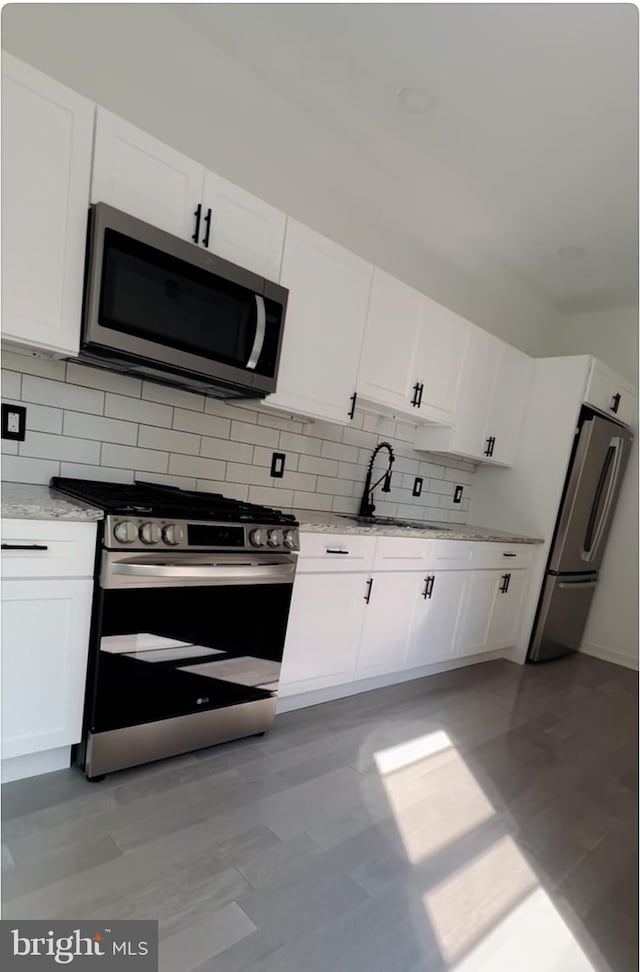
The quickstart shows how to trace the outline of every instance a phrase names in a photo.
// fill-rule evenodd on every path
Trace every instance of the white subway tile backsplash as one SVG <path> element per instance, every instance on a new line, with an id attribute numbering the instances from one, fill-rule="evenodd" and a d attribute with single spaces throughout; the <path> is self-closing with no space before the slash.
<path id="1" fill-rule="evenodd" d="M 200 452 L 202 456 L 244 463 L 252 463 L 253 451 L 254 447 L 248 443 L 235 441 L 232 439 L 211 438 L 202 436 L 202 439 Z"/>
<path id="2" fill-rule="evenodd" d="M 139 425 L 138 445 L 142 447 L 183 454 L 197 455 L 200 451 L 201 436 L 191 433 L 165 429 L 153 426 Z"/>
<path id="3" fill-rule="evenodd" d="M 101 441 L 127 445 L 136 445 L 139 427 L 133 422 L 127 422 L 115 419 L 92 415 L 88 415 L 78 412 L 65 411 L 64 416 L 63 431 L 64 435 L 91 439 L 97 442 Z"/>
<path id="4" fill-rule="evenodd" d="M 142 398 L 151 401 L 194 411 L 202 412 L 204 407 L 204 400 L 203 396 L 181 389 L 156 384 L 148 381 L 144 381 L 142 387 Z"/>
<path id="5" fill-rule="evenodd" d="M 61 360 L 42 357 L 33 354 L 2 350 L 2 367 L 18 372 L 62 381 L 65 381 L 66 363 Z"/>
<path id="6" fill-rule="evenodd" d="M 187 410 L 175 408 L 173 419 L 173 428 L 178 430 L 187 431 L 207 436 L 222 438 L 228 438 L 232 421 L 215 415 L 205 414 Z"/>
<path id="7" fill-rule="evenodd" d="M 19 445 L 19 455 L 35 458 L 74 461 L 91 464 L 98 464 L 100 460 L 100 442 L 47 433 L 28 432 L 24 441 Z"/>
<path id="8" fill-rule="evenodd" d="M 107 466 L 122 467 L 132 469 L 136 471 L 161 472 L 167 472 L 168 458 L 168 453 L 162 451 L 104 443 L 102 447 L 101 464 Z"/>
<path id="9" fill-rule="evenodd" d="M 51 477 L 59 474 L 60 462 L 51 460 L 30 458 L 22 456 L 7 455 L 3 458 L 2 467 L 3 480 L 20 483 L 28 483 L 47 484 Z"/>
<path id="10" fill-rule="evenodd" d="M 1 439 L 1 450 L 2 454 L 9 455 L 17 455 L 18 451 L 18 442 L 15 440 Z"/>
<path id="11" fill-rule="evenodd" d="M 17 372 L 6 370 L 3 368 L 1 372 L 1 390 L 3 399 L 19 399 L 21 392 L 21 385 L 22 375 Z"/>
<path id="12" fill-rule="evenodd" d="M 438 521 L 465 522 L 476 465 L 465 461 L 413 451 L 408 425 L 356 411 L 353 422 L 344 427 L 324 422 L 305 423 L 271 411 L 256 402 L 225 402 L 71 362 L 65 363 L 7 353 L 3 359 L 5 400 L 27 405 L 27 437 L 22 444 L 3 442 L 5 479 L 46 483 L 53 474 L 128 483 L 136 479 L 219 493 L 229 497 L 281 508 L 300 508 L 356 514 L 372 450 L 379 441 L 389 438 L 396 456 L 389 495 L 377 489 L 374 498 L 377 514 Z M 287 454 L 283 478 L 270 476 L 273 451 Z M 453 504 L 453 490 L 457 483 L 465 486 L 462 504 Z M 382 453 L 374 466 L 376 479 L 386 470 L 386 456 Z M 411 496 L 416 474 L 424 479 L 422 496 Z"/>
<path id="13" fill-rule="evenodd" d="M 110 482 L 129 483 L 133 482 L 134 478 L 134 470 L 93 465 L 89 466 L 81 464 L 69 462 L 62 462 L 60 475 L 64 477 L 85 479 Z"/>
<path id="14" fill-rule="evenodd" d="M 21 397 L 23 403 L 30 402 L 82 412 L 93 414 L 104 414 L 104 392 L 74 385 L 61 381 L 57 381 L 23 374 Z"/>
<path id="15" fill-rule="evenodd" d="M 261 426 L 243 422 L 233 421 L 231 425 L 230 438 L 235 441 L 261 445 L 267 447 L 277 447 L 279 441 L 280 433 L 278 430 L 266 428 Z"/>
<path id="16" fill-rule="evenodd" d="M 138 399 L 111 393 L 106 393 L 104 414 L 107 416 L 165 428 L 171 428 L 172 409 L 165 405 L 152 403 Z"/>
<path id="17" fill-rule="evenodd" d="M 321 440 L 310 438 L 306 435 L 280 431 L 279 447 L 282 451 L 290 451 L 302 454 L 316 456 L 320 455 L 322 443 Z"/>
<path id="18" fill-rule="evenodd" d="M 142 380 L 130 376 L 124 375 L 101 368 L 82 365 L 75 362 L 67 361 L 66 379 L 68 383 L 134 397 L 140 397 L 142 385 Z"/>
<path id="19" fill-rule="evenodd" d="M 172 454 L 168 455 L 169 463 L 168 473 L 199 479 L 206 479 L 221 480 L 225 478 L 226 463 L 219 460 L 206 458 Z"/>

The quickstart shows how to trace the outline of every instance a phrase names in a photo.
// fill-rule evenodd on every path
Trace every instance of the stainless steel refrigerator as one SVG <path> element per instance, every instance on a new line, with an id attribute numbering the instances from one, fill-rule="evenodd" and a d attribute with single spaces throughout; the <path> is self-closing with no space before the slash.
<path id="1" fill-rule="evenodd" d="M 579 649 L 598 580 L 598 576 L 617 498 L 632 443 L 632 436 L 628 429 L 586 410 L 581 417 L 557 522 L 527 658 L 534 663 L 564 655 Z"/>

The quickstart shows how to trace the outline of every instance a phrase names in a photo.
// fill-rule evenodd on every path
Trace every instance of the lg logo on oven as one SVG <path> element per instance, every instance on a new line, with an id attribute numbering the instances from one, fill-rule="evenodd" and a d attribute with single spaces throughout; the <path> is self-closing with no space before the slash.
<path id="1" fill-rule="evenodd" d="M 197 704 L 200 705 L 204 704 L 209 703 L 210 699 L 209 697 L 201 697 L 197 699 Z"/>
<path id="2" fill-rule="evenodd" d="M 134 967 L 142 972 L 158 972 L 158 927 L 155 921 L 120 920 L 112 922 L 110 927 L 96 929 L 96 922 L 44 921 L 22 921 L 18 927 L 10 921 L 0 921 L 0 964 L 3 969 L 15 970 L 46 969 L 73 964 L 74 972 L 95 968 L 96 961 L 101 961 L 103 970 Z"/>

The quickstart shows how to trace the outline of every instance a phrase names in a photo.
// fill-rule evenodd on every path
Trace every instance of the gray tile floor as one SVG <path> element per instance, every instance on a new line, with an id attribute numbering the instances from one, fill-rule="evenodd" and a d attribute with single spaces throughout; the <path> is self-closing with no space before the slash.
<path id="1" fill-rule="evenodd" d="M 90 784 L 75 770 L 64 771 L 3 786 L 3 917 L 156 918 L 160 921 L 162 972 L 413 972 L 437 970 L 508 972 L 634 972 L 637 968 L 637 675 L 582 655 L 524 669 L 504 661 L 484 664 L 280 716 L 271 734 L 113 775 L 100 784 Z"/>

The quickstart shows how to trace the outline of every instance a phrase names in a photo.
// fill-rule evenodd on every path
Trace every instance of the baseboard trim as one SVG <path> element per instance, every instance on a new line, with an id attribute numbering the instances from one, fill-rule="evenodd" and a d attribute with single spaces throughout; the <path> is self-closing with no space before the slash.
<path id="1" fill-rule="evenodd" d="M 278 698 L 277 713 L 282 713 L 340 699 L 357 694 L 448 671 L 492 660 L 503 658 L 505 654 L 504 650 L 500 649 L 409 670 L 343 684 Z"/>
<path id="2" fill-rule="evenodd" d="M 628 668 L 635 671 L 639 671 L 639 659 L 631 657 L 621 652 L 592 643 L 586 642 L 581 645 L 580 652 L 620 666 Z"/>
<path id="3" fill-rule="evenodd" d="M 71 765 L 71 748 L 67 746 L 31 754 L 3 759 L 1 766 L 1 772 L 2 784 L 67 768 Z"/>

